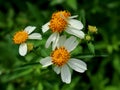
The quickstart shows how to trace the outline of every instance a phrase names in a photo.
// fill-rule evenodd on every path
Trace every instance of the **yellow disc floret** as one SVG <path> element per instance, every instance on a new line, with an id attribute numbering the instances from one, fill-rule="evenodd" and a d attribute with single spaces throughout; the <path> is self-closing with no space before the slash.
<path id="1" fill-rule="evenodd" d="M 24 31 L 19 31 L 14 35 L 13 40 L 15 44 L 20 44 L 25 42 L 28 38 L 28 33 Z"/>
<path id="2" fill-rule="evenodd" d="M 70 56 L 70 53 L 64 48 L 66 47 L 61 47 L 53 51 L 51 55 L 53 64 L 57 65 L 58 66 L 63 66 L 61 65 L 67 64 L 65 63 L 69 60 Z"/>
<path id="3" fill-rule="evenodd" d="M 53 32 L 59 32 L 59 33 L 63 31 L 66 27 L 68 25 L 67 20 L 67 18 L 71 16 L 70 12 L 66 11 L 59 11 L 54 13 L 53 12 L 52 18 L 51 18 L 49 27 L 52 31 Z"/>

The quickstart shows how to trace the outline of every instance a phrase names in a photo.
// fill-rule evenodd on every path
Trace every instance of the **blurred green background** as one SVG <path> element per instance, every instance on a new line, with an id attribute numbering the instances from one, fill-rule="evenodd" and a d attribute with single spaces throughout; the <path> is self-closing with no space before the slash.
<path id="1" fill-rule="evenodd" d="M 99 0 L 0 0 L 0 90 L 79 90 L 120 90 L 120 29 L 120 0 L 103 0 L 105 1 Z M 43 35 L 41 30 L 41 26 L 50 20 L 50 18 L 53 12 L 60 10 L 66 10 L 70 11 L 72 15 L 79 15 L 78 19 L 83 22 L 85 27 L 83 31 L 87 33 L 87 26 L 90 25 L 96 26 L 98 30 L 98 34 L 94 35 L 94 41 L 91 41 L 95 47 L 95 55 L 92 54 L 86 44 L 76 49 L 73 54 L 74 57 L 79 58 L 86 62 L 88 66 L 88 70 L 85 73 L 81 74 L 73 71 L 72 76 L 72 82 L 69 84 L 64 84 L 61 80 L 60 75 L 57 75 L 52 69 L 52 67 L 45 68 L 41 68 L 39 61 L 40 59 L 49 55 L 51 50 L 43 48 L 46 41 L 50 33 L 48 32 Z M 29 25 L 33 25 L 37 26 L 36 32 L 40 32 L 43 36 L 43 41 L 30 41 L 28 42 L 34 44 L 33 50 L 28 53 L 25 57 L 21 57 L 18 53 L 18 45 L 14 44 L 12 39 L 15 32 L 24 28 Z"/>

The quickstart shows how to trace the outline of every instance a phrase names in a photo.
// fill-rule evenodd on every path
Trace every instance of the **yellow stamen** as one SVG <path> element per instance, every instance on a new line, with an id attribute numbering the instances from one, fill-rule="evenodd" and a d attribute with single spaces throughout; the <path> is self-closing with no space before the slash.
<path id="1" fill-rule="evenodd" d="M 64 48 L 66 47 L 61 47 L 53 51 L 51 55 L 52 59 L 52 61 L 55 65 L 60 66 L 65 65 L 63 64 L 67 64 L 65 63 L 69 60 L 70 56 L 70 53 Z"/>
<path id="2" fill-rule="evenodd" d="M 13 40 L 15 44 L 20 44 L 25 42 L 28 38 L 28 33 L 24 31 L 19 31 L 14 35 Z"/>
<path id="3" fill-rule="evenodd" d="M 70 16 L 71 16 L 70 12 L 66 11 L 61 11 L 53 13 L 52 18 L 51 18 L 49 27 L 52 31 L 53 32 L 59 32 L 60 33 L 61 32 L 66 28 L 67 24 L 68 24 L 66 19 Z"/>

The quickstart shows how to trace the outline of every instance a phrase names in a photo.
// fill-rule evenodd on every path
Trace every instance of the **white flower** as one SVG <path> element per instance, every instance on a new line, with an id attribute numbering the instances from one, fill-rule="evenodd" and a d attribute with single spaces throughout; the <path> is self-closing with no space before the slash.
<path id="1" fill-rule="evenodd" d="M 41 34 L 38 33 L 32 33 L 35 30 L 36 27 L 35 26 L 28 26 L 24 30 L 16 32 L 16 34 L 14 35 L 13 39 L 15 44 L 20 44 L 20 46 L 19 46 L 19 53 L 21 56 L 25 56 L 27 54 L 27 43 L 26 43 L 27 39 L 38 39 L 38 40 L 41 40 L 42 39 Z M 31 33 L 32 33 L 32 34 Z"/>
<path id="2" fill-rule="evenodd" d="M 70 58 L 70 52 L 74 50 L 78 44 L 78 42 L 74 36 L 72 36 L 69 38 L 67 40 L 65 36 L 61 36 L 58 42 L 57 47 L 51 54 L 51 56 L 49 56 L 40 60 L 40 63 L 44 66 L 42 67 L 46 67 L 54 64 L 54 68 L 53 69 L 57 74 L 61 74 L 61 78 L 63 82 L 68 83 L 72 82 L 71 81 L 71 75 L 70 68 L 71 68 L 76 71 L 80 73 L 86 72 L 84 71 L 87 70 L 87 67 L 86 63 L 85 63 L 81 60 L 74 58 Z"/>
<path id="3" fill-rule="evenodd" d="M 74 35 L 79 38 L 83 39 L 85 35 L 83 31 L 80 30 L 83 29 L 83 23 L 82 25 L 81 21 L 75 19 L 73 19 L 77 17 L 77 15 L 73 16 L 70 16 L 70 13 L 67 11 L 59 11 L 54 13 L 53 14 L 51 20 L 49 22 L 42 26 L 42 29 L 43 33 L 44 33 L 50 29 L 53 33 L 49 38 L 46 43 L 45 47 L 48 48 L 51 43 L 53 42 L 52 46 L 53 50 L 55 49 L 56 45 L 57 41 L 58 43 L 59 38 L 59 34 L 64 31 L 70 34 Z"/>

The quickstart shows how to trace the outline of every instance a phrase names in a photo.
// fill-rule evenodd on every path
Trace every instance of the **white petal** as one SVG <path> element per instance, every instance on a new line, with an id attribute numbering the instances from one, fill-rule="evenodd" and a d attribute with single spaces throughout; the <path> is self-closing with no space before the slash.
<path id="1" fill-rule="evenodd" d="M 75 49 L 79 42 L 78 42 L 74 36 L 72 36 L 66 40 L 64 44 L 65 48 L 70 52 Z"/>
<path id="2" fill-rule="evenodd" d="M 72 59 L 69 60 L 68 63 L 69 66 L 76 71 L 82 73 L 86 70 L 87 70 L 87 66 L 86 63 L 80 60 L 72 58 Z"/>
<path id="3" fill-rule="evenodd" d="M 70 27 L 68 27 L 65 31 L 70 34 L 74 35 L 82 39 L 84 38 L 85 34 L 84 35 L 83 31 L 80 31 L 76 29 L 74 29 Z"/>
<path id="4" fill-rule="evenodd" d="M 55 33 L 54 33 L 52 34 L 51 34 L 49 38 L 48 38 L 46 42 L 45 47 L 48 48 L 52 42 L 53 41 L 55 40 Z"/>
<path id="5" fill-rule="evenodd" d="M 67 47 L 70 43 L 75 41 L 77 39 L 73 36 L 71 36 L 71 37 L 67 39 L 64 43 L 64 45 L 67 49 Z"/>
<path id="6" fill-rule="evenodd" d="M 70 16 L 69 19 L 75 18 L 79 16 L 77 15 L 73 15 L 75 16 Z"/>
<path id="7" fill-rule="evenodd" d="M 81 21 L 74 19 L 69 19 L 68 22 L 70 25 L 72 27 L 79 30 L 83 29 L 83 25 Z"/>
<path id="8" fill-rule="evenodd" d="M 34 31 L 36 27 L 34 26 L 28 26 L 23 30 L 25 31 L 29 34 Z"/>
<path id="9" fill-rule="evenodd" d="M 27 44 L 25 43 L 21 44 L 20 43 L 19 49 L 19 53 L 21 56 L 25 56 L 27 52 Z"/>
<path id="10" fill-rule="evenodd" d="M 56 66 L 52 69 L 58 74 L 60 74 L 60 67 Z"/>
<path id="11" fill-rule="evenodd" d="M 70 83 L 71 81 L 71 74 L 68 66 L 66 65 L 65 65 L 61 67 L 61 75 L 62 81 L 66 83 Z"/>
<path id="12" fill-rule="evenodd" d="M 37 39 L 41 40 L 42 39 L 41 34 L 37 33 L 33 33 L 29 35 L 28 38 L 29 39 Z"/>
<path id="13" fill-rule="evenodd" d="M 53 49 L 54 51 L 57 46 L 59 39 L 59 33 L 56 33 L 55 39 L 52 44 L 52 51 Z"/>
<path id="14" fill-rule="evenodd" d="M 59 39 L 57 46 L 58 47 L 63 46 L 66 40 L 66 35 L 62 35 Z"/>
<path id="15" fill-rule="evenodd" d="M 44 33 L 49 30 L 49 26 L 50 22 L 46 23 L 46 24 L 42 26 L 42 32 Z"/>
<path id="16" fill-rule="evenodd" d="M 45 47 L 48 48 L 49 47 L 51 43 L 55 41 L 58 35 L 58 33 L 53 33 L 48 39 L 46 42 Z"/>
<path id="17" fill-rule="evenodd" d="M 80 42 L 76 41 L 74 43 L 69 45 L 68 50 L 70 52 L 74 50 L 76 48 L 79 43 Z"/>
<path id="18" fill-rule="evenodd" d="M 50 66 L 52 64 L 51 57 L 48 57 L 41 59 L 40 62 L 43 66 L 44 67 Z"/>

